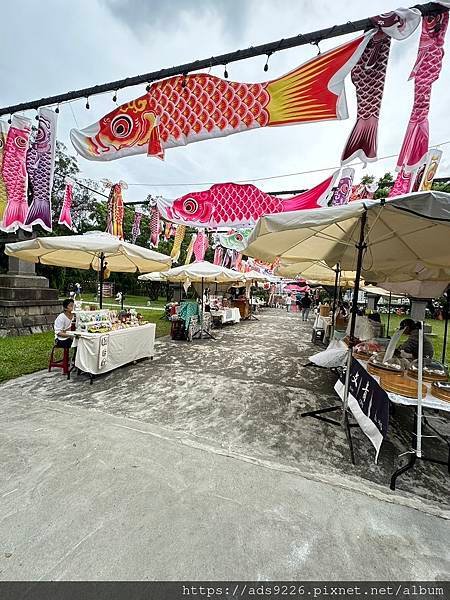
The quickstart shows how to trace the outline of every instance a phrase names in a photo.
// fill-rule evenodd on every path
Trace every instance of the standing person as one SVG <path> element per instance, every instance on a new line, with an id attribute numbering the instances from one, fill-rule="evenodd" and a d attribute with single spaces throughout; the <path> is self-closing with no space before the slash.
<path id="1" fill-rule="evenodd" d="M 287 312 L 290 312 L 291 308 L 292 300 L 291 295 L 289 292 L 287 295 L 286 302 L 286 306 Z"/>
<path id="2" fill-rule="evenodd" d="M 302 321 L 304 322 L 308 321 L 308 318 L 312 302 L 312 300 L 308 292 L 306 292 L 301 300 L 302 314 Z"/>
<path id="3" fill-rule="evenodd" d="M 301 312 L 301 308 L 302 294 L 299 292 L 297 292 L 296 297 L 297 312 L 299 313 Z"/>
<path id="4" fill-rule="evenodd" d="M 55 339 L 55 343 L 58 347 L 69 348 L 72 344 L 72 338 L 67 335 L 67 331 L 71 330 L 73 316 L 74 302 L 71 298 L 63 300 L 63 312 L 58 315 L 54 323 Z"/>

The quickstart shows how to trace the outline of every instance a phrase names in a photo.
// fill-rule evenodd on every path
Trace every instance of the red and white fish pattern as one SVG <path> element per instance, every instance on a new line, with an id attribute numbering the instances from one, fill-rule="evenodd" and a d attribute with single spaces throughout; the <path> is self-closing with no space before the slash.
<path id="1" fill-rule="evenodd" d="M 328 196 L 340 171 L 336 171 L 334 174 L 313 188 L 286 200 L 266 193 L 251 184 L 242 185 L 231 183 L 213 185 L 209 190 L 187 194 L 176 200 L 170 200 L 158 198 L 158 207 L 162 216 L 170 221 L 196 227 L 222 227 L 253 226 L 260 216 L 274 213 L 314 208 L 326 205 Z"/>

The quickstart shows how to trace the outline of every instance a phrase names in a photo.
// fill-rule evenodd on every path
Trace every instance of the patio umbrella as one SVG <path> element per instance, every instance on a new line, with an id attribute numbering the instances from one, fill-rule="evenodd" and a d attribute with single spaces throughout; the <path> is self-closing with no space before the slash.
<path id="1" fill-rule="evenodd" d="M 219 265 L 215 265 L 207 261 L 201 261 L 177 267 L 161 273 L 163 280 L 171 282 L 183 282 L 189 285 L 192 283 L 201 283 L 201 288 L 202 308 L 200 338 L 203 338 L 204 288 L 204 283 L 232 283 L 236 281 L 240 281 L 244 282 L 243 274 L 224 267 Z M 209 332 L 205 332 L 209 337 L 213 337 Z"/>
<path id="2" fill-rule="evenodd" d="M 450 233 L 450 194 L 436 191 L 414 193 L 385 200 L 359 201 L 343 206 L 282 213 L 260 218 L 249 239 L 245 254 L 267 261 L 281 258 L 289 262 L 321 260 L 331 267 L 339 263 L 342 269 L 356 271 L 350 331 L 350 339 L 352 345 L 355 331 L 358 292 L 361 276 L 367 280 L 379 283 L 417 280 L 422 281 L 450 281 L 450 255 L 448 242 Z M 420 364 L 418 387 L 418 415 L 416 457 L 421 458 L 422 383 L 422 369 Z M 348 434 L 347 409 L 351 356 L 351 346 L 348 355 L 343 418 Z"/>
<path id="3" fill-rule="evenodd" d="M 163 254 L 123 241 L 109 233 L 97 232 L 92 232 L 81 235 L 38 237 L 25 241 L 5 245 L 5 253 L 24 261 L 56 266 L 85 269 L 94 269 L 100 273 L 100 307 L 102 307 L 104 273 L 106 268 L 114 272 L 159 271 L 170 268 L 171 258 Z"/>
<path id="4" fill-rule="evenodd" d="M 160 272 L 156 271 L 156 272 L 145 273 L 145 274 L 138 276 L 138 280 L 144 281 L 159 282 L 165 281 L 162 276 Z"/>

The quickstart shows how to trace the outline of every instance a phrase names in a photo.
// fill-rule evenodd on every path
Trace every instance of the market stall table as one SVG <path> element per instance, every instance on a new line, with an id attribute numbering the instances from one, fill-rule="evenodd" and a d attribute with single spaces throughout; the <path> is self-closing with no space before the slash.
<path id="1" fill-rule="evenodd" d="M 211 316 L 213 320 L 218 320 L 222 325 L 226 323 L 239 323 L 241 319 L 240 312 L 238 308 L 223 308 L 218 310 L 211 310 Z"/>
<path id="2" fill-rule="evenodd" d="M 426 388 L 426 394 L 423 395 L 422 402 L 422 408 L 446 413 L 450 413 L 450 402 L 439 399 L 431 394 L 431 384 L 424 381 L 423 384 Z M 414 426 L 412 432 L 412 445 L 415 450 L 416 448 L 417 417 L 418 418 L 417 412 L 418 402 L 417 398 L 413 398 L 386 391 L 389 400 L 394 404 L 414 407 Z M 450 438 L 446 437 L 430 424 L 427 418 L 423 415 L 423 423 L 427 427 L 440 439 L 447 444 L 448 452 L 448 457 L 446 461 L 441 460 L 434 458 L 422 456 L 422 460 L 446 466 L 450 474 Z M 407 467 L 402 467 L 393 473 L 390 486 L 393 491 L 395 488 L 397 477 L 410 468 L 416 459 L 416 452 L 411 454 Z M 338 379 L 334 389 L 342 401 L 344 394 L 344 383 Z M 380 378 L 376 375 L 368 373 L 368 376 L 380 385 Z M 367 362 L 357 359 L 358 363 L 367 371 Z"/>
<path id="3" fill-rule="evenodd" d="M 130 363 L 147 358 L 153 358 L 156 326 L 153 322 L 143 325 L 109 331 L 104 333 L 94 333 L 74 331 L 66 333 L 74 338 L 74 346 L 76 350 L 74 367 L 80 371 L 90 375 L 92 384 L 93 377 L 110 371 Z"/>

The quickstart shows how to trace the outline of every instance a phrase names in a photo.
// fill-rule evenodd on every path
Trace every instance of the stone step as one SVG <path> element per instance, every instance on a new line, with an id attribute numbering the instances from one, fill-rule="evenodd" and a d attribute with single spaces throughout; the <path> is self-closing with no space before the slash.
<path id="1" fill-rule="evenodd" d="M 40 288 L 4 287 L 0 286 L 0 300 L 23 301 L 21 300 L 32 301 L 49 300 L 56 301 L 58 300 L 58 291 L 50 288 Z"/>

